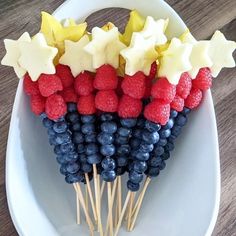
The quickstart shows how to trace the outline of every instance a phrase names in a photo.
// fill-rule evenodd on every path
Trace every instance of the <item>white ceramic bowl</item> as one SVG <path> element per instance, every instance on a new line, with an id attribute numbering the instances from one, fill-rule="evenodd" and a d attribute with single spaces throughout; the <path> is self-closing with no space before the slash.
<path id="1" fill-rule="evenodd" d="M 176 148 L 171 159 L 167 161 L 167 167 L 152 183 L 145 197 L 144 203 L 134 232 L 128 234 L 138 236 L 145 235 L 152 236 L 156 235 L 163 236 L 197 236 L 210 235 L 212 231 L 217 217 L 220 194 L 220 181 L 219 156 L 216 124 L 211 94 L 209 90 L 205 95 L 204 100 L 200 108 L 192 113 L 189 118 L 189 122 L 176 144 Z M 30 112 L 28 99 L 24 94 L 22 88 L 22 81 L 20 81 L 15 99 L 10 127 L 7 151 L 6 170 L 6 185 L 9 208 L 14 223 L 19 234 L 23 236 L 52 236 L 61 235 L 74 236 L 88 234 L 87 226 L 76 226 L 75 197 L 73 188 L 64 182 L 63 176 L 59 174 L 58 167 L 52 149 L 49 145 L 46 131 L 42 126 L 40 120 Z M 164 1 L 154 0 L 145 1 L 127 0 L 95 0 L 91 1 L 81 0 L 68 0 L 55 12 L 55 16 L 59 19 L 70 17 L 81 20 L 94 11 L 107 7 L 122 7 L 131 9 L 135 8 L 145 15 L 151 15 L 157 18 L 166 17 L 170 18 L 170 24 L 168 30 L 168 36 L 178 36 L 186 27 L 177 14 Z M 119 235 L 128 235 L 126 231 L 122 229 Z"/>

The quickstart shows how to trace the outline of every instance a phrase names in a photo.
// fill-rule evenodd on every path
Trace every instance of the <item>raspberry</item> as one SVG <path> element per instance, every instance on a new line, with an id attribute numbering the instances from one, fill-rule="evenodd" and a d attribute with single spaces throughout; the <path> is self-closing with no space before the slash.
<path id="1" fill-rule="evenodd" d="M 72 86 L 74 81 L 74 78 L 71 72 L 69 67 L 65 65 L 59 64 L 56 67 L 56 74 L 61 80 L 63 88 L 67 88 Z"/>
<path id="2" fill-rule="evenodd" d="M 65 102 L 72 102 L 77 103 L 78 98 L 76 93 L 75 92 L 74 88 L 72 87 L 64 89 L 61 93 L 60 91 L 60 94 L 63 98 Z"/>
<path id="3" fill-rule="evenodd" d="M 118 80 L 116 73 L 115 67 L 114 69 L 111 65 L 105 64 L 107 65 L 103 65 L 97 69 L 96 74 L 93 85 L 94 85 L 95 88 L 99 90 L 106 90 L 115 89 L 117 88 Z"/>
<path id="4" fill-rule="evenodd" d="M 42 96 L 47 97 L 48 97 L 53 94 L 57 92 L 57 91 L 61 91 L 63 89 L 61 80 L 60 79 L 57 75 L 55 75 L 41 74 L 38 81 L 39 90 Z"/>
<path id="5" fill-rule="evenodd" d="M 198 73 L 196 77 L 192 82 L 193 83 L 193 87 L 196 88 L 200 89 L 204 91 L 208 89 L 212 86 L 212 77 L 211 72 L 209 68 L 201 68 Z"/>
<path id="6" fill-rule="evenodd" d="M 188 108 L 192 109 L 197 107 L 200 103 L 202 99 L 202 92 L 201 90 L 196 88 L 192 88 L 189 95 L 186 99 L 185 102 L 185 106 Z"/>
<path id="7" fill-rule="evenodd" d="M 50 96 L 46 99 L 45 110 L 46 114 L 49 119 L 56 120 L 65 115 L 67 110 L 67 107 L 65 102 L 62 96 L 55 94 L 54 94 Z"/>
<path id="8" fill-rule="evenodd" d="M 148 78 L 152 80 L 153 79 L 155 78 L 157 71 L 157 66 L 156 62 L 153 62 L 151 65 L 150 71 L 148 77 Z"/>
<path id="9" fill-rule="evenodd" d="M 92 75 L 88 72 L 82 72 L 84 73 L 80 73 L 75 79 L 75 83 L 74 84 L 75 90 L 77 94 L 82 96 L 86 96 L 93 92 L 94 88 L 93 87 L 93 79 Z"/>
<path id="10" fill-rule="evenodd" d="M 94 95 L 90 94 L 91 95 L 83 96 L 79 97 L 77 105 L 77 109 L 80 114 L 87 115 L 94 114 L 96 112 L 95 103 L 95 99 Z"/>
<path id="11" fill-rule="evenodd" d="M 131 97 L 127 95 L 123 95 L 120 100 L 119 102 L 118 111 L 119 116 L 123 118 L 135 118 L 139 116 L 142 110 L 142 103 L 140 99 L 136 99 Z"/>
<path id="12" fill-rule="evenodd" d="M 184 104 L 184 99 L 177 95 L 176 95 L 174 99 L 171 103 L 170 105 L 172 109 L 177 110 L 175 111 L 181 112 L 183 110 Z"/>
<path id="13" fill-rule="evenodd" d="M 156 83 L 152 86 L 151 93 L 151 94 L 154 98 L 159 99 L 165 103 L 172 103 L 170 102 L 174 99 L 176 92 L 176 86 L 169 83 L 167 79 L 165 78 L 161 78 L 156 81 Z"/>
<path id="14" fill-rule="evenodd" d="M 171 105 L 162 103 L 162 101 L 158 100 L 155 99 L 145 107 L 144 114 L 145 118 L 151 121 L 156 123 L 160 123 L 161 125 L 165 125 L 167 122 L 169 118 L 170 114 L 170 106 Z"/>
<path id="15" fill-rule="evenodd" d="M 31 95 L 36 95 L 40 94 L 38 86 L 38 82 L 36 81 L 37 82 L 32 81 L 29 75 L 28 76 L 28 72 L 24 77 L 23 83 L 23 87 L 26 94 L 30 96 Z"/>
<path id="16" fill-rule="evenodd" d="M 143 98 L 143 97 L 145 93 L 145 87 L 146 79 L 145 75 L 141 72 L 137 72 L 132 76 L 125 75 L 124 79 L 122 82 L 121 86 L 123 90 L 124 94 L 128 95 L 131 97 L 139 99 Z"/>
<path id="17" fill-rule="evenodd" d="M 114 90 L 100 90 L 102 91 L 98 91 L 95 98 L 95 104 L 96 108 L 102 111 L 107 112 L 115 112 L 117 111 L 118 103 L 118 98 Z"/>
<path id="18" fill-rule="evenodd" d="M 186 99 L 190 92 L 192 85 L 192 80 L 188 73 L 186 72 L 182 74 L 180 78 L 179 82 L 176 88 L 176 93 L 181 97 L 184 99 Z"/>
<path id="19" fill-rule="evenodd" d="M 37 115 L 39 115 L 44 112 L 45 108 L 45 98 L 38 94 L 39 95 L 32 95 L 30 99 L 30 103 L 32 112 L 36 114 Z"/>

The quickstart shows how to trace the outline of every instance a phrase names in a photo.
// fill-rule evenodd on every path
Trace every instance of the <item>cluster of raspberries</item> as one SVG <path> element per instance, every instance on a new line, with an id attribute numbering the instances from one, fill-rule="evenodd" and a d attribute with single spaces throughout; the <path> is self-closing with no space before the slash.
<path id="1" fill-rule="evenodd" d="M 149 76 L 145 76 L 142 72 L 138 72 L 132 76 L 125 75 L 124 77 L 117 76 L 116 70 L 111 65 L 104 65 L 97 69 L 96 73 L 85 72 L 81 73 L 74 79 L 69 67 L 60 64 L 56 66 L 56 74 L 52 75 L 41 74 L 37 82 L 33 82 L 27 73 L 24 78 L 24 90 L 26 94 L 30 96 L 31 106 L 32 111 L 37 115 L 45 112 L 49 119 L 56 120 L 66 114 L 67 108 L 66 103 L 71 102 L 77 103 L 78 112 L 83 115 L 90 115 L 99 112 L 117 112 L 120 118 L 137 118 L 143 111 L 145 118 L 153 122 L 165 125 L 169 118 L 171 109 L 178 111 L 182 111 L 184 106 L 192 109 L 198 106 L 202 98 L 202 92 L 210 88 L 212 81 L 212 77 L 209 68 L 202 68 L 197 75 L 196 79 L 192 80 L 188 73 L 183 73 L 177 86 L 170 84 L 166 78 L 160 78 L 155 81 L 155 77 L 157 70 L 157 65 L 153 62 Z M 150 102 L 144 106 L 143 99 L 149 99 Z"/>

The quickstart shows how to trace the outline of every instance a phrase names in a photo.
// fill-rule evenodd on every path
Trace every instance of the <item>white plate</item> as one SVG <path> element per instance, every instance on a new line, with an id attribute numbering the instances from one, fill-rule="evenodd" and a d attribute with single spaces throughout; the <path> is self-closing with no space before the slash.
<path id="1" fill-rule="evenodd" d="M 167 167 L 158 178 L 153 181 L 147 193 L 135 230 L 128 234 L 137 236 L 146 235 L 152 236 L 156 235 L 163 236 L 197 236 L 210 235 L 216 221 L 218 211 L 220 194 L 220 180 L 219 155 L 216 124 L 211 94 L 207 92 L 201 107 L 190 115 L 189 123 L 176 143 L 176 148 L 171 159 L 167 161 Z M 48 143 L 46 131 L 42 126 L 40 120 L 30 112 L 28 99 L 22 91 L 22 81 L 20 81 L 15 99 L 10 127 L 7 151 L 6 172 L 6 185 L 9 208 L 14 223 L 19 234 L 23 236 L 86 235 L 88 232 L 86 226 L 78 227 L 75 223 L 76 219 L 75 210 L 75 196 L 73 188 L 64 182 L 63 177 L 59 174 L 58 167 L 53 153 Z M 95 0 L 91 1 L 81 0 L 70 0 L 65 3 L 55 12 L 55 16 L 60 19 L 71 17 L 77 19 L 83 19 L 94 11 L 107 7 L 114 7 L 135 8 L 145 15 L 152 15 L 156 17 L 170 17 L 169 36 L 179 35 L 186 27 L 177 14 L 164 1 L 154 0 L 145 1 L 127 0 Z M 128 235 L 123 228 L 120 235 Z"/>

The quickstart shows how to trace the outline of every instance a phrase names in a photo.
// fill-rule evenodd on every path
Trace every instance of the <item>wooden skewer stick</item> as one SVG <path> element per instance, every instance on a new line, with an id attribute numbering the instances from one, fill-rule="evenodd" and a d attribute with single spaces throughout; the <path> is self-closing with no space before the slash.
<path id="1" fill-rule="evenodd" d="M 91 235 L 93 235 L 94 227 L 94 226 L 88 212 L 86 208 L 85 202 L 82 192 L 81 188 L 79 184 L 80 183 L 75 183 L 74 186 L 75 184 L 75 188 L 79 198 L 80 202 L 85 214 L 86 220 L 88 224 L 90 231 Z"/>
<path id="2" fill-rule="evenodd" d="M 101 199 L 104 191 L 105 185 L 105 183 L 107 182 L 103 181 L 102 183 L 101 190 Z"/>
<path id="3" fill-rule="evenodd" d="M 114 225 L 115 229 L 118 221 L 118 195 L 116 198 L 115 214 Z"/>
<path id="4" fill-rule="evenodd" d="M 108 229 L 110 225 L 110 229 L 112 228 L 112 235 L 113 233 L 113 220 L 112 211 L 114 202 L 115 196 L 117 185 L 117 178 L 116 178 L 113 185 L 111 196 L 110 207 L 108 204 L 108 215 L 107 219 L 106 226 L 105 236 L 107 236 L 108 232 Z M 112 219 L 112 227 L 111 225 L 110 219 Z M 112 184 L 110 183 L 109 183 L 110 185 Z M 108 183 L 107 184 L 108 186 Z"/>
<path id="5" fill-rule="evenodd" d="M 130 231 L 132 231 L 134 227 L 135 223 L 137 219 L 138 214 L 141 208 L 141 207 L 144 197 L 145 194 L 148 186 L 150 184 L 151 178 L 147 177 L 145 183 L 143 187 L 143 189 L 140 194 L 140 197 L 137 208 L 134 214 L 133 220 L 130 227 Z"/>
<path id="6" fill-rule="evenodd" d="M 117 236 L 122 222 L 124 215 L 126 211 L 127 206 L 129 202 L 130 197 L 132 192 L 130 191 L 128 191 L 125 202 L 123 208 L 121 212 L 121 215 L 120 215 L 118 223 L 116 229 L 114 236 Z"/>
<path id="7" fill-rule="evenodd" d="M 85 203 L 87 211 L 89 212 L 88 199 L 88 189 L 86 184 L 85 189 Z"/>
<path id="8" fill-rule="evenodd" d="M 93 196 L 90 183 L 88 173 L 85 173 L 85 176 L 87 188 L 86 188 L 89 195 L 90 201 L 92 208 L 94 218 L 96 225 L 98 220 L 97 218 L 97 214 L 96 210 Z"/>
<path id="9" fill-rule="evenodd" d="M 113 236 L 113 225 L 112 210 L 112 204 L 113 206 L 112 201 L 111 187 L 112 189 L 111 184 L 112 183 L 108 182 L 107 185 L 108 202 L 108 214 L 109 228 L 110 236 Z"/>
<path id="10" fill-rule="evenodd" d="M 132 192 L 131 195 L 129 204 L 128 213 L 127 228 L 128 231 L 130 231 L 131 222 L 132 212 L 133 205 L 136 193 L 137 192 Z"/>
<path id="11" fill-rule="evenodd" d="M 79 198 L 77 192 L 76 186 L 74 185 L 73 185 L 75 189 L 76 195 L 76 199 L 77 213 L 77 224 L 81 224 L 80 215 L 80 203 Z"/>
<path id="12" fill-rule="evenodd" d="M 98 225 L 98 229 L 100 233 L 101 236 L 103 236 L 103 229 L 101 219 L 100 202 L 100 193 L 99 195 L 100 190 L 98 188 L 98 177 L 96 164 L 93 164 L 94 181 L 95 194 L 96 206 L 97 213 Z"/>
<path id="13" fill-rule="evenodd" d="M 122 204 L 122 181 L 121 176 L 118 176 L 118 220 L 121 214 Z"/>

